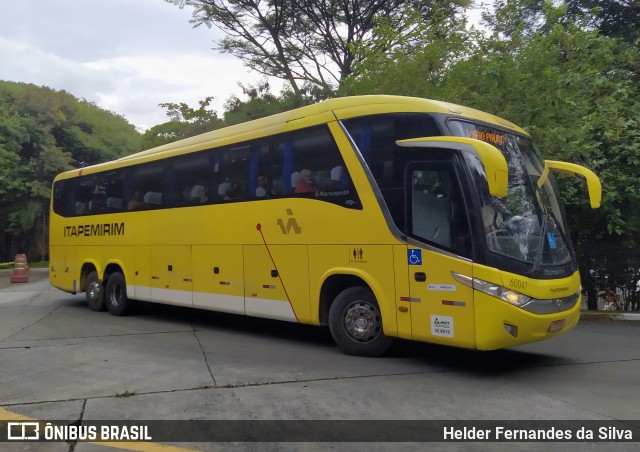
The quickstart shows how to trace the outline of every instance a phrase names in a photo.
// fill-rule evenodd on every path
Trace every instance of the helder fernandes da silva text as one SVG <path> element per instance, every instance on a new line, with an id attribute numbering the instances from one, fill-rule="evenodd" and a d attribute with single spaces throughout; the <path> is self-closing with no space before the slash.
<path id="1" fill-rule="evenodd" d="M 579 427 L 575 429 L 563 429 L 555 427 L 544 429 L 523 429 L 509 428 L 502 426 L 496 426 L 491 429 L 484 429 L 476 427 L 465 427 L 461 428 L 451 427 L 444 427 L 444 440 L 562 440 L 633 440 L 633 434 L 632 430 L 619 428 L 614 426 L 603 426 L 596 429 L 585 427 Z"/>

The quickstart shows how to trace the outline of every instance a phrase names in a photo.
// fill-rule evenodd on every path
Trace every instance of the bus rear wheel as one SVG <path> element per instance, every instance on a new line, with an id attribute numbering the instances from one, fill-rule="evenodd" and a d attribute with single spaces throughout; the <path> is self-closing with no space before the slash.
<path id="1" fill-rule="evenodd" d="M 346 289 L 337 296 L 331 306 L 329 313 L 329 327 L 334 340 L 343 352 L 350 355 L 371 357 L 380 356 L 392 345 L 392 338 L 385 336 L 383 332 L 382 318 L 377 301 L 371 290 L 365 287 L 358 286 Z"/>
<path id="2" fill-rule="evenodd" d="M 86 301 L 90 309 L 94 311 L 102 311 L 105 309 L 104 290 L 102 283 L 99 280 L 96 271 L 91 271 L 86 278 Z"/>
<path id="3" fill-rule="evenodd" d="M 126 291 L 126 286 L 125 279 L 122 273 L 118 272 L 114 272 L 109 277 L 107 283 L 105 297 L 106 305 L 109 313 L 115 316 L 120 316 L 125 315 L 131 310 L 131 301 L 127 298 Z"/>

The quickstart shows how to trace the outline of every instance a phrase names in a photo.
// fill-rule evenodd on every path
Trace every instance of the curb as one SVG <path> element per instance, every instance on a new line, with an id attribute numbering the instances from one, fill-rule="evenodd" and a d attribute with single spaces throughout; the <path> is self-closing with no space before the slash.
<path id="1" fill-rule="evenodd" d="M 623 312 L 615 311 L 581 311 L 580 319 L 598 319 L 611 320 L 634 321 L 640 321 L 640 313 Z"/>

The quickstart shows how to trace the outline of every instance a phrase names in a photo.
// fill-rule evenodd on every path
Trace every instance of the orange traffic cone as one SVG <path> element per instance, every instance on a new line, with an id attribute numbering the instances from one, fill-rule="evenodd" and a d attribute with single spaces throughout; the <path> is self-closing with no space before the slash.
<path id="1" fill-rule="evenodd" d="M 27 259 L 25 254 L 19 254 L 15 256 L 14 265 L 14 270 L 13 274 L 11 278 L 11 283 L 21 283 L 28 282 L 29 278 L 29 268 L 27 264 Z"/>

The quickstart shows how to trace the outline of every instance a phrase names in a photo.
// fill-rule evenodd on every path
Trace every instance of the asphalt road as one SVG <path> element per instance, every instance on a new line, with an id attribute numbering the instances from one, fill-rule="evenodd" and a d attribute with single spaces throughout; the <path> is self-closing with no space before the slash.
<path id="1" fill-rule="evenodd" d="M 142 305 L 131 317 L 114 317 L 105 312 L 92 312 L 83 302 L 83 295 L 70 295 L 51 288 L 48 282 L 46 269 L 32 269 L 29 284 L 8 284 L 8 272 L 0 272 L 0 421 L 53 420 L 83 425 L 93 420 L 431 420 L 551 420 L 606 421 L 640 419 L 640 322 L 585 319 L 573 332 L 550 341 L 494 352 L 476 352 L 400 341 L 384 358 L 358 358 L 341 355 L 326 329 L 167 306 Z M 421 443 L 333 442 L 237 443 L 183 442 L 163 445 L 156 441 L 141 443 L 56 442 L 52 443 L 0 443 L 0 450 L 35 451 L 165 450 L 397 450 L 572 450 L 640 450 L 639 437 L 631 443 Z"/>

